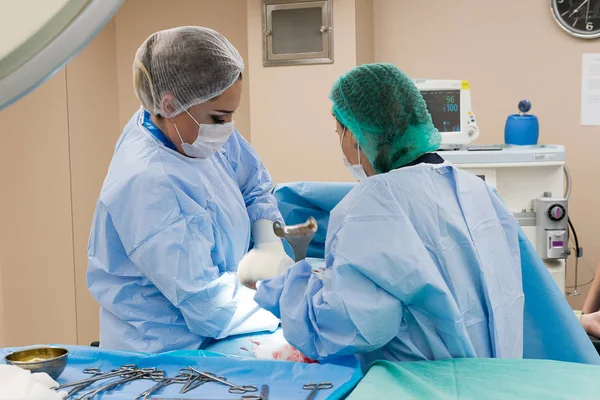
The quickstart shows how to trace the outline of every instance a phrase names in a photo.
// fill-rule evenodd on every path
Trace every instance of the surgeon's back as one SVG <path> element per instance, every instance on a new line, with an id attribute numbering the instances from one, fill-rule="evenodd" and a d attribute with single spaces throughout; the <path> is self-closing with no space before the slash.
<path id="1" fill-rule="evenodd" d="M 398 300 L 397 319 L 391 318 L 376 326 L 356 321 L 366 329 L 396 330 L 394 337 L 386 345 L 359 355 L 366 365 L 377 358 L 397 361 L 428 360 L 463 357 L 522 358 L 524 297 L 522 286 L 517 224 L 512 215 L 480 178 L 446 164 L 422 164 L 389 172 L 362 181 L 332 212 L 326 248 L 327 258 L 336 277 L 335 269 L 347 264 Z M 362 308 L 376 312 L 377 298 L 366 298 Z M 353 294 L 341 292 L 340 297 L 344 298 Z M 383 326 L 396 322 L 396 327 Z"/>
<path id="2" fill-rule="evenodd" d="M 255 298 L 259 304 L 280 317 L 286 339 L 310 358 L 357 354 L 365 366 L 377 359 L 396 361 L 432 360 L 468 357 L 522 358 L 524 301 L 517 222 L 496 194 L 478 177 L 455 168 L 435 153 L 442 141 L 420 92 L 411 79 L 392 64 L 366 64 L 357 67 L 340 77 L 331 90 L 330 97 L 345 165 L 360 182 L 331 213 L 325 249 L 326 269 L 320 276 L 315 275 L 307 262 L 296 263 L 286 274 L 262 283 Z"/>
<path id="3" fill-rule="evenodd" d="M 356 354 L 365 368 L 374 360 L 407 361 L 473 357 L 500 358 L 523 358 L 523 296 L 517 222 L 501 201 L 482 180 L 447 163 L 436 164 L 422 163 L 362 180 L 331 213 L 325 251 L 326 269 L 321 276 L 315 275 L 307 262 L 297 264 L 285 275 L 262 283 L 256 298 L 257 302 L 280 317 L 286 339 L 308 357 L 318 358 Z"/>

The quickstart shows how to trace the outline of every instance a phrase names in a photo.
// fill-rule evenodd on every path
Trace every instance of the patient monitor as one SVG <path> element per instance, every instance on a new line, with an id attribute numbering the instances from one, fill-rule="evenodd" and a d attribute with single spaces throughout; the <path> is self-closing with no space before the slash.
<path id="1" fill-rule="evenodd" d="M 442 136 L 442 149 L 447 149 L 456 148 L 469 144 L 479 136 L 479 130 L 475 116 L 471 104 L 471 95 L 470 86 L 468 81 L 453 80 L 438 80 L 418 79 L 414 81 L 426 102 L 435 127 L 438 129 Z"/>
<path id="2" fill-rule="evenodd" d="M 565 179 L 563 172 L 565 165 L 564 147 L 559 145 L 514 146 L 502 145 L 474 145 L 470 144 L 479 136 L 478 122 L 471 105 L 471 94 L 469 82 L 459 80 L 439 80 L 417 79 L 415 83 L 425 100 L 434 125 L 442 135 L 442 145 L 439 152 L 441 156 L 457 167 L 468 171 L 480 177 L 490 186 L 495 188 L 514 215 L 545 264 L 561 291 L 565 291 L 566 260 L 569 254 L 568 240 L 568 200 L 570 189 L 570 179 Z"/>

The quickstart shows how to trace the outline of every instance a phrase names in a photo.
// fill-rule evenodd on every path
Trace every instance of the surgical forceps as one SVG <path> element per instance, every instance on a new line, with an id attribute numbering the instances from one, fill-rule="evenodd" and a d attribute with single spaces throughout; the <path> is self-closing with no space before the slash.
<path id="1" fill-rule="evenodd" d="M 74 386 L 67 394 L 67 398 L 71 396 L 79 391 L 84 389 L 92 385 L 95 381 L 91 380 L 90 382 L 84 383 L 78 386 Z M 96 368 L 87 368 L 82 372 L 92 374 L 96 376 L 106 375 L 103 373 L 99 370 Z"/>
<path id="2" fill-rule="evenodd" d="M 155 368 L 144 368 L 140 369 L 136 369 L 125 375 L 120 379 L 110 382 L 103 386 L 91 391 L 84 394 L 77 399 L 82 400 L 90 399 L 102 392 L 111 390 L 117 387 L 132 381 L 142 379 L 149 379 L 156 380 L 161 379 L 165 377 L 164 371 L 158 370 Z"/>
<path id="3" fill-rule="evenodd" d="M 86 387 L 98 381 L 124 375 L 132 372 L 138 369 L 137 365 L 131 364 L 127 364 L 112 370 L 110 372 L 104 373 L 97 368 L 87 368 L 82 371 L 86 374 L 91 374 L 95 377 L 80 380 L 63 384 L 58 387 L 57 390 L 63 389 L 69 387 L 77 387 L 85 385 Z"/>
<path id="4" fill-rule="evenodd" d="M 200 398 L 194 398 L 172 397 L 153 397 L 148 400 L 210 400 L 204 397 Z M 269 399 L 267 398 L 262 397 L 259 395 L 242 395 L 240 399 L 241 400 L 258 400 Z M 228 399 L 214 399 L 215 400 L 230 400 Z M 211 400 L 214 398 L 210 398 L 210 399 Z"/>
<path id="5" fill-rule="evenodd" d="M 246 394 L 241 396 L 241 400 L 269 400 L 269 386 L 267 385 L 262 385 L 261 389 L 261 393 L 260 395 L 254 394 L 250 394 L 252 395 Z M 182 398 L 153 398 L 151 399 L 158 400 L 185 400 Z M 203 400 L 199 398 L 193 399 L 190 398 L 189 400 Z"/>
<path id="6" fill-rule="evenodd" d="M 178 375 L 173 378 L 164 377 L 160 379 L 154 379 L 157 381 L 156 385 L 136 396 L 133 400 L 138 400 L 142 399 L 145 400 L 149 399 L 151 395 L 170 385 L 175 384 L 184 384 L 187 380 L 187 376 Z"/>
<path id="7" fill-rule="evenodd" d="M 320 383 L 310 383 L 303 385 L 303 389 L 305 390 L 309 390 L 311 391 L 306 399 L 307 400 L 314 400 L 319 390 L 322 390 L 329 389 L 333 388 L 333 384 L 329 382 L 322 382 Z"/>
<path id="8" fill-rule="evenodd" d="M 196 373 L 189 368 L 184 368 L 179 371 L 180 376 L 186 377 L 186 383 L 179 393 L 184 394 L 208 382 L 210 382 L 213 380 L 206 377 L 204 377 Z M 227 378 L 223 376 L 217 376 L 212 373 L 206 373 L 206 374 L 219 379 L 226 380 Z"/>
<path id="9" fill-rule="evenodd" d="M 218 382 L 225 385 L 229 386 L 229 393 L 236 394 L 243 394 L 251 392 L 258 392 L 258 387 L 251 385 L 247 385 L 239 386 L 218 377 L 211 373 L 200 372 L 196 369 L 192 367 L 187 368 L 196 374 L 201 376 L 211 381 Z"/>

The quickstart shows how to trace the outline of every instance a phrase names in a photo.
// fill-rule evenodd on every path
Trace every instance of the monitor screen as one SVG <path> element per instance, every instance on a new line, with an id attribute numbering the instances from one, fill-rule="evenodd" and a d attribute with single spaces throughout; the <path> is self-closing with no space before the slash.
<path id="1" fill-rule="evenodd" d="M 428 111 L 430 112 L 434 125 L 440 133 L 449 132 L 461 132 L 460 90 L 426 90 L 420 92 L 427 103 Z"/>

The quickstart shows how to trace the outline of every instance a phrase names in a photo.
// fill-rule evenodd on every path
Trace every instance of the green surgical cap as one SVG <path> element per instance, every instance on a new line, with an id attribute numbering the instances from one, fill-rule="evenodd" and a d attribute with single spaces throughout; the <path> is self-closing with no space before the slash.
<path id="1" fill-rule="evenodd" d="M 434 126 L 422 95 L 411 79 L 395 66 L 390 64 L 366 64 L 355 68 L 340 77 L 333 87 L 329 96 L 333 103 L 333 114 L 340 123 L 351 131 L 376 172 L 385 173 L 409 163 L 426 153 L 438 150 L 441 143 L 441 135 Z"/>

